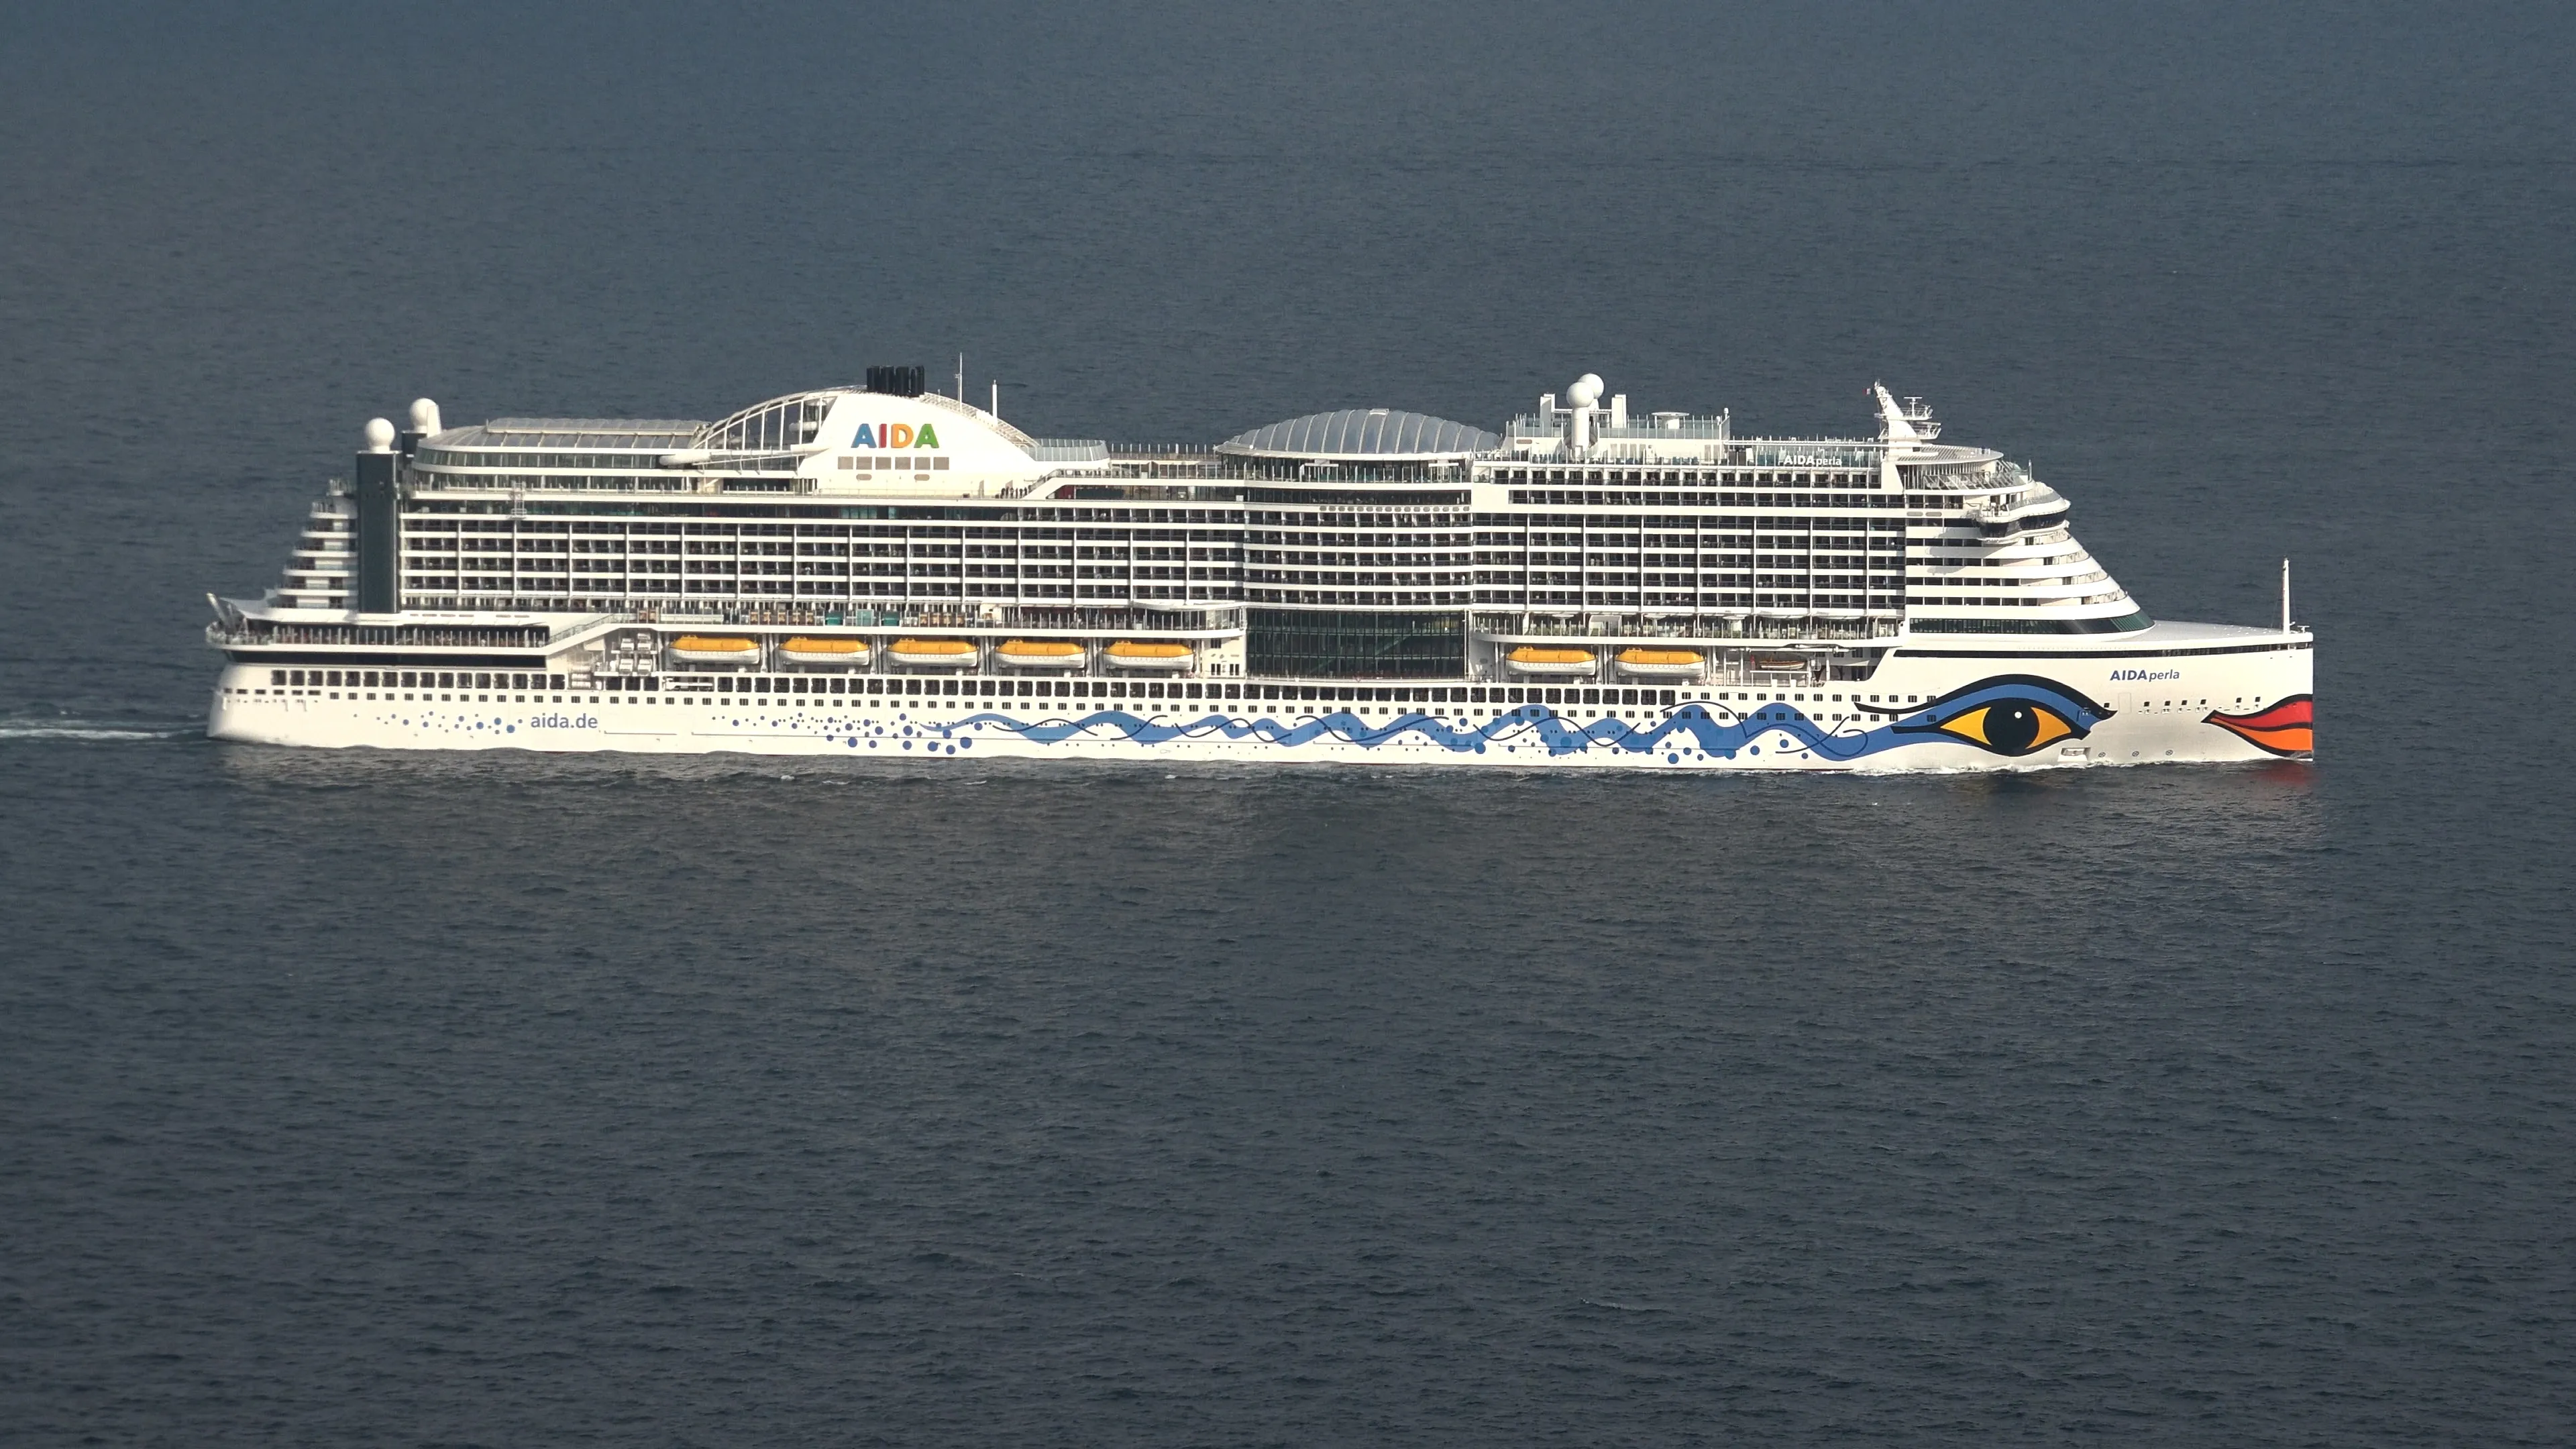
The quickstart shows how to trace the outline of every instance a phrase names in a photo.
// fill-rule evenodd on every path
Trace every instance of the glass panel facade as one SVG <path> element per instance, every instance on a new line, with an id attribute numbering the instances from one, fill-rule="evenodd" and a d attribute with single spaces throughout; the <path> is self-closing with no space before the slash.
<path id="1" fill-rule="evenodd" d="M 1247 646 L 1251 673 L 1262 675 L 1355 678 L 1457 678 L 1465 671 L 1465 618 L 1459 613 L 1320 612 L 1254 609 L 1247 612 Z"/>

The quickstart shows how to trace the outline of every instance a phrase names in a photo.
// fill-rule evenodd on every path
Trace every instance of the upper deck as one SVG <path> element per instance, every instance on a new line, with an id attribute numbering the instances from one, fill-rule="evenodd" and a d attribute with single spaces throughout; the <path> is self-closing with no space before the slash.
<path id="1" fill-rule="evenodd" d="M 1396 408 L 1337 409 L 1240 431 L 1222 443 L 1144 446 L 1032 437 L 985 409 L 885 380 L 776 397 L 715 421 L 503 418 L 449 430 L 423 402 L 408 435 L 374 424 L 357 481 L 317 503 L 284 582 L 262 610 L 278 620 L 528 616 L 557 629 L 648 615 L 724 618 L 768 611 L 1028 630 L 1049 620 L 1217 610 L 1254 642 L 1292 638 L 1317 657 L 1392 660 L 1539 639 L 1754 641 L 1845 655 L 1932 633 L 2089 636 L 2135 632 L 2146 617 L 2070 533 L 2066 499 L 1993 450 L 1943 443 L 1929 410 L 1875 388 L 1877 438 L 1739 436 L 1729 414 L 1635 413 L 1588 376 L 1496 432 Z M 354 609 L 370 577 L 382 603 Z"/>

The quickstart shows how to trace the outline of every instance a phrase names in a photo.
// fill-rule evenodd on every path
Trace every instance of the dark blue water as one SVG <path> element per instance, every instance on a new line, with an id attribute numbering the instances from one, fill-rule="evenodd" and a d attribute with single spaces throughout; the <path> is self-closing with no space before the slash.
<path id="1" fill-rule="evenodd" d="M 28 6 L 0 20 L 0 1090 L 0 1437 L 15 1443 L 2560 1443 L 2576 1436 L 2576 1021 L 2569 913 L 2570 395 L 2576 395 L 2576 26 L 2561 6 L 2045 7 L 1007 9 Z M 1032 432 L 1196 441 L 1325 406 L 1405 405 L 1489 425 L 1588 368 L 1645 408 L 1729 406 L 1748 429 L 1862 430 L 1880 377 L 2068 491 L 2085 541 L 2159 615 L 2262 623 L 2284 553 L 2319 637 L 2320 763 L 2007 779 L 1708 781 L 1355 771 L 902 769 L 751 761 L 325 756 L 208 745 L 201 595 L 274 583 L 302 510 L 370 417 L 431 394 L 454 421 L 548 411 L 693 416 L 958 350 Z"/>

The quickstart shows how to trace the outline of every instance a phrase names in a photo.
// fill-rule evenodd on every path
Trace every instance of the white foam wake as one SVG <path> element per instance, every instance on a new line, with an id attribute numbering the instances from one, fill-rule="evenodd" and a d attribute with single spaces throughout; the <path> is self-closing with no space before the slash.
<path id="1" fill-rule="evenodd" d="M 167 728 L 133 724 L 69 720 L 51 721 L 0 720 L 0 739 L 163 740 L 183 738 L 202 733 L 202 727 Z"/>

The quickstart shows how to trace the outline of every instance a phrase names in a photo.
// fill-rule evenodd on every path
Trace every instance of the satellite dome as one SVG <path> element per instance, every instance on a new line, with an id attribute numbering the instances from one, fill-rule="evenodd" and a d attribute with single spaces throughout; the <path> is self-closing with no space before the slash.
<path id="1" fill-rule="evenodd" d="M 1567 396 L 1570 404 L 1578 408 L 1594 406 L 1604 393 L 1604 381 L 1596 374 L 1586 372 L 1569 386 Z"/>
<path id="2" fill-rule="evenodd" d="M 441 416 L 437 403 L 425 397 L 417 399 L 410 405 L 409 416 L 412 431 L 427 436 L 441 431 Z"/>
<path id="3" fill-rule="evenodd" d="M 376 453 L 391 452 L 397 437 L 397 430 L 388 419 L 379 417 L 369 420 L 365 426 L 363 436 L 368 451 Z"/>

